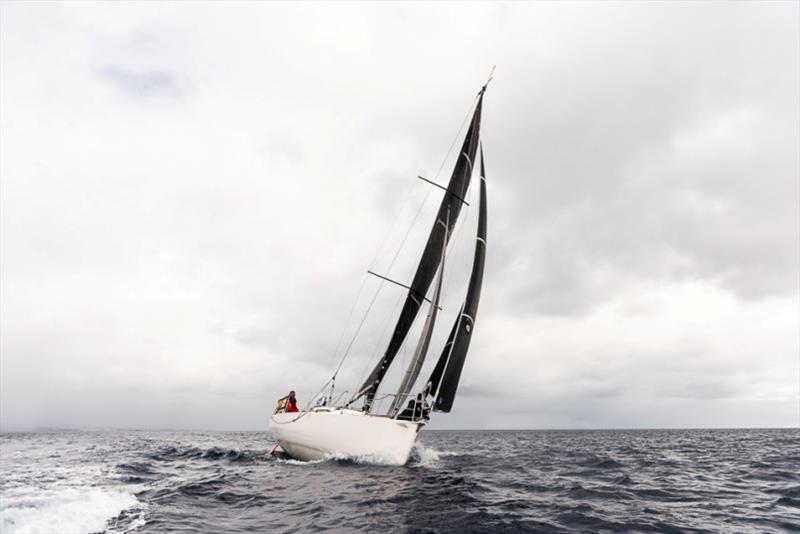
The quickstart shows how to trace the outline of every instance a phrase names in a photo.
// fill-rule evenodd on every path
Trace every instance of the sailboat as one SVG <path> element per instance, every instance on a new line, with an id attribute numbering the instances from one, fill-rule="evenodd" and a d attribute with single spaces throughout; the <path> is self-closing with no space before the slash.
<path id="1" fill-rule="evenodd" d="M 420 176 L 420 178 L 445 191 L 411 284 L 407 285 L 379 275 L 383 279 L 404 287 L 408 292 L 388 344 L 382 356 L 361 386 L 347 401 L 337 406 L 325 403 L 299 412 L 286 412 L 279 408 L 272 414 L 269 426 L 280 447 L 291 457 L 305 461 L 339 458 L 358 459 L 393 465 L 403 465 L 408 461 L 419 432 L 428 421 L 432 412 L 451 412 L 460 378 L 474 330 L 481 290 L 486 252 L 487 212 L 486 175 L 480 132 L 483 98 L 491 76 L 477 94 L 474 110 L 450 179 L 445 187 Z M 477 232 L 471 273 L 465 297 L 431 374 L 414 392 L 430 345 L 438 313 L 448 246 L 463 206 L 468 205 L 465 199 L 473 174 L 473 163 L 480 155 L 480 191 Z M 427 301 L 428 309 L 416 347 L 387 413 L 375 413 L 374 408 L 378 389 L 406 339 L 415 320 Z M 359 400 L 362 404 L 357 410 L 355 405 Z M 433 293 L 427 297 L 432 284 Z"/>

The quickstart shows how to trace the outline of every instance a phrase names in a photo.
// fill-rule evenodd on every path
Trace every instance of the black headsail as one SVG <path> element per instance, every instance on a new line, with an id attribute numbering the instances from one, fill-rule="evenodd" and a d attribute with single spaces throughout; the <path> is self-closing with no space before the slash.
<path id="1" fill-rule="evenodd" d="M 481 292 L 486 251 L 487 217 L 485 171 L 482 147 L 481 150 L 481 168 L 479 217 L 473 265 L 466 298 L 447 340 L 442 353 L 432 373 L 427 386 L 427 392 L 436 396 L 433 406 L 434 411 L 448 412 L 451 410 L 473 331 Z"/>
<path id="2" fill-rule="evenodd" d="M 485 86 L 480 91 L 473 116 L 445 194 L 440 206 L 408 294 L 384 355 L 372 371 L 350 403 L 365 395 L 363 411 L 369 411 L 380 383 L 403 343 L 417 315 L 438 268 L 443 246 L 449 238 L 456 223 L 462 207 L 462 201 L 469 186 L 479 139 L 482 103 Z"/>

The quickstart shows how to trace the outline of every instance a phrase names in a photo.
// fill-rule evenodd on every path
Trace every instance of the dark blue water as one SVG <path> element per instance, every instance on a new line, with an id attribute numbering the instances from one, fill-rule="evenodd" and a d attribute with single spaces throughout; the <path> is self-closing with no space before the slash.
<path id="1" fill-rule="evenodd" d="M 800 429 L 778 430 L 515 431 L 424 431 L 409 466 L 390 467 L 339 461 L 305 463 L 283 458 L 265 458 L 272 444 L 269 433 L 154 432 L 131 431 L 0 434 L 0 532 L 141 532 L 303 532 L 327 529 L 342 532 L 525 532 L 800 532 Z"/>

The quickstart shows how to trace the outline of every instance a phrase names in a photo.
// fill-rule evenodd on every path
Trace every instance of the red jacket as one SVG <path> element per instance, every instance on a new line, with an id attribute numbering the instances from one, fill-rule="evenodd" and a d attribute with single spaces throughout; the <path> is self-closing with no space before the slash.
<path id="1" fill-rule="evenodd" d="M 299 412 L 299 408 L 298 410 L 296 403 L 296 400 L 288 399 L 287 401 L 286 408 L 286 412 Z"/>

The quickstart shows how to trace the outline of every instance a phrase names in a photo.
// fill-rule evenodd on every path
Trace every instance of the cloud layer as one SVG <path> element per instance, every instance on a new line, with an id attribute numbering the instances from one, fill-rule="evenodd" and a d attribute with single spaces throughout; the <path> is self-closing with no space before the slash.
<path id="1" fill-rule="evenodd" d="M 489 256 L 476 334 L 453 413 L 433 420 L 436 427 L 579 427 L 792 426 L 800 425 L 800 7 L 791 3 L 629 4 L 233 4 L 1 4 L 0 37 L 0 424 L 5 430 L 44 426 L 263 429 L 272 400 L 294 387 L 307 399 L 330 377 L 379 283 L 363 274 L 368 267 L 407 281 L 440 197 L 415 175 L 446 180 L 453 154 L 442 160 L 491 65 L 499 65 L 485 101 L 483 135 L 489 179 Z M 383 347 L 400 292 L 384 286 L 339 376 L 338 391 L 353 387 Z M 474 210 L 468 211 L 448 268 L 446 301 L 434 347 L 440 345 L 460 300 L 471 255 Z M 415 220 L 396 262 L 391 260 Z"/>

